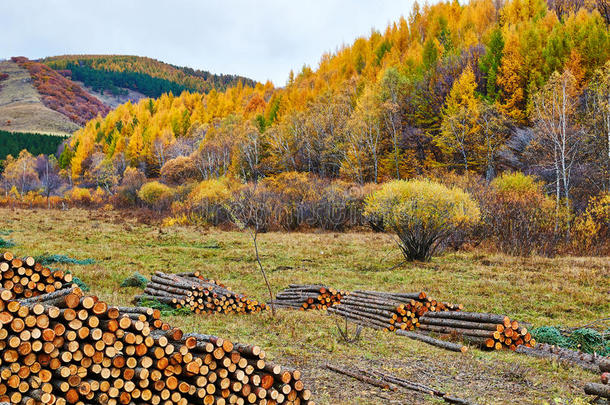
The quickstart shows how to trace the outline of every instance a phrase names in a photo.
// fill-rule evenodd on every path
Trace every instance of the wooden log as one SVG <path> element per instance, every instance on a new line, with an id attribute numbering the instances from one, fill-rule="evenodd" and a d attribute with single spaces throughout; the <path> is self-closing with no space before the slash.
<path id="1" fill-rule="evenodd" d="M 487 330 L 496 331 L 498 323 L 477 322 L 460 320 L 458 319 L 440 318 L 430 317 L 428 313 L 419 318 L 420 324 L 436 325 L 438 326 L 453 327 L 465 329 L 470 329 Z"/>
<path id="2" fill-rule="evenodd" d="M 477 337 L 491 338 L 493 335 L 493 331 L 489 330 L 467 329 L 452 327 L 424 324 L 420 324 L 419 328 L 423 330 L 428 331 L 446 334 L 456 334 Z"/>
<path id="3" fill-rule="evenodd" d="M 397 330 L 396 333 L 401 336 L 403 336 L 445 349 L 447 350 L 464 353 L 467 351 L 467 347 L 462 345 L 433 338 L 429 336 L 418 333 L 402 330 Z"/>
<path id="4" fill-rule="evenodd" d="M 362 382 L 385 389 L 388 389 L 394 391 L 396 390 L 396 387 L 386 382 L 371 378 L 359 372 L 354 371 L 346 369 L 340 368 L 330 364 L 326 364 L 326 368 L 337 373 L 349 376 Z"/>
<path id="5" fill-rule="evenodd" d="M 594 395 L 606 399 L 610 399 L 610 385 L 603 384 L 597 383 L 587 383 L 584 387 L 584 392 L 589 395 Z"/>
<path id="6" fill-rule="evenodd" d="M 516 348 L 516 352 L 530 356 L 549 359 L 559 361 L 567 364 L 579 366 L 581 368 L 595 372 L 599 372 L 599 358 L 588 354 L 545 344 L 539 344 L 532 348 L 522 345 Z"/>
<path id="7" fill-rule="evenodd" d="M 468 321 L 474 322 L 491 323 L 502 324 L 510 318 L 506 317 L 508 316 L 489 313 L 470 312 L 454 311 L 443 311 L 439 312 L 427 312 L 426 315 L 429 318 L 444 318 Z"/>

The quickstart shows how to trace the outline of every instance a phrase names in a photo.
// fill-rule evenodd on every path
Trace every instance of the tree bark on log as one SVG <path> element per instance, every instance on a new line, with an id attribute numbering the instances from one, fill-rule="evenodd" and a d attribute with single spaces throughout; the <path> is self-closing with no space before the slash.
<path id="1" fill-rule="evenodd" d="M 395 332 L 399 335 L 403 336 L 445 349 L 447 350 L 464 353 L 467 351 L 467 347 L 462 345 L 433 338 L 429 336 L 418 333 L 407 331 L 402 330 L 398 330 Z"/>
<path id="2" fill-rule="evenodd" d="M 584 392 L 589 395 L 595 395 L 606 399 L 610 399 L 610 385 L 597 383 L 587 383 L 584 387 Z"/>

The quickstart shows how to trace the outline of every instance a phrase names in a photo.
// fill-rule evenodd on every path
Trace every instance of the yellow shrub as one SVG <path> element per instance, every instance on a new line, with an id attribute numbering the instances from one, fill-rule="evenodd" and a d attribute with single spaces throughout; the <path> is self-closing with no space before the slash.
<path id="1" fill-rule="evenodd" d="M 606 193 L 596 197 L 592 197 L 589 201 L 586 211 L 575 220 L 573 231 L 573 246 L 579 253 L 586 254 L 592 254 L 595 247 L 600 247 L 602 252 L 607 251 L 610 237 L 610 194 Z"/>
<path id="2" fill-rule="evenodd" d="M 222 204 L 229 200 L 231 196 L 231 192 L 229 180 L 222 178 L 220 179 L 213 179 L 201 181 L 193 190 L 188 197 L 188 201 L 193 205 L 199 205 L 203 203 L 212 204 Z"/>
<path id="3" fill-rule="evenodd" d="M 522 194 L 529 192 L 542 192 L 542 183 L 531 176 L 526 175 L 520 172 L 514 172 L 512 173 L 504 173 L 493 180 L 492 185 L 500 192 L 513 192 Z"/>
<path id="4" fill-rule="evenodd" d="M 375 220 L 381 219 L 385 227 L 393 230 L 398 235 L 403 253 L 408 260 L 428 260 L 435 251 L 451 234 L 456 229 L 477 223 L 480 218 L 480 213 L 477 203 L 471 198 L 469 194 L 458 188 L 449 188 L 441 184 L 427 180 L 410 180 L 408 181 L 394 181 L 384 184 L 381 188 L 366 199 L 365 214 Z"/>
<path id="5" fill-rule="evenodd" d="M 166 203 L 169 203 L 173 195 L 173 190 L 168 186 L 157 181 L 154 181 L 143 184 L 138 193 L 138 197 L 147 205 L 153 208 L 159 208 Z"/>
<path id="6" fill-rule="evenodd" d="M 68 202 L 75 204 L 82 204 L 86 205 L 91 203 L 92 198 L 90 190 L 85 188 L 74 187 L 70 191 L 66 192 L 65 197 Z"/>
<path id="7" fill-rule="evenodd" d="M 278 195 L 281 195 L 283 200 L 293 203 L 306 200 L 315 196 L 316 192 L 315 187 L 315 179 L 307 173 L 293 172 L 284 172 L 277 175 L 268 177 L 263 180 L 263 185 L 270 191 Z"/>
<path id="8" fill-rule="evenodd" d="M 104 202 L 106 195 L 105 191 L 100 187 L 98 186 L 96 190 L 94 192 L 92 196 L 92 202 L 97 205 L 101 205 Z"/>

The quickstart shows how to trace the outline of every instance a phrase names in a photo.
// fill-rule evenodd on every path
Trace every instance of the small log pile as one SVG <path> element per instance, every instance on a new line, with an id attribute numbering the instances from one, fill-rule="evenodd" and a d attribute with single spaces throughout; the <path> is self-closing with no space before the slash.
<path id="1" fill-rule="evenodd" d="M 324 310 L 339 304 L 343 298 L 349 294 L 348 292 L 317 284 L 311 285 L 290 284 L 288 288 L 278 293 L 275 299 L 269 303 L 279 308 L 291 308 L 303 310 Z"/>
<path id="2" fill-rule="evenodd" d="M 594 395 L 600 398 L 610 400 L 610 358 L 606 357 L 598 361 L 599 372 L 601 372 L 600 383 L 587 383 L 584 388 L 585 393 L 589 395 Z"/>
<path id="3" fill-rule="evenodd" d="M 448 335 L 452 337 L 459 337 L 468 342 L 485 348 L 499 350 L 505 348 L 514 350 L 521 345 L 533 347 L 536 343 L 524 325 L 503 315 L 474 312 L 457 312 L 446 311 L 442 312 L 428 312 L 419 318 L 419 330 L 426 333 L 432 333 L 440 335 Z"/>
<path id="4" fill-rule="evenodd" d="M 265 304 L 234 292 L 215 280 L 210 280 L 203 277 L 197 272 L 191 273 L 170 274 L 157 271 L 152 277 L 145 289 L 143 294 L 134 297 L 134 303 L 139 303 L 145 301 L 158 301 L 169 305 L 175 308 L 187 308 L 196 313 L 211 313 L 215 312 L 226 313 L 237 313 L 241 314 L 259 312 L 268 308 Z"/>
<path id="5" fill-rule="evenodd" d="M 1 287 L 11 292 L 11 298 L 28 298 L 55 291 L 71 284 L 73 279 L 72 274 L 64 272 L 63 270 L 52 270 L 37 263 L 33 257 L 27 257 L 23 259 L 17 258 L 10 252 L 5 252 L 0 258 Z"/>
<path id="6" fill-rule="evenodd" d="M 305 388 L 298 370 L 287 369 L 265 360 L 265 352 L 257 346 L 235 343 L 219 337 L 201 334 L 186 334 L 160 320 L 160 311 L 142 307 L 113 307 L 93 296 L 87 296 L 75 285 L 29 298 L 16 298 L 12 290 L 0 289 L 0 341 L 1 353 L 0 376 L 0 403 L 36 405 L 41 404 L 178 404 L 313 404 L 310 391 Z"/>
<path id="7" fill-rule="evenodd" d="M 407 293 L 391 293 L 372 291 L 355 291 L 342 299 L 340 305 L 329 309 L 329 311 L 353 322 L 372 328 L 390 331 L 394 331 L 398 329 L 407 330 L 413 330 L 418 327 L 420 317 L 429 312 L 461 311 L 461 305 L 445 303 L 429 298 L 425 292 Z"/>

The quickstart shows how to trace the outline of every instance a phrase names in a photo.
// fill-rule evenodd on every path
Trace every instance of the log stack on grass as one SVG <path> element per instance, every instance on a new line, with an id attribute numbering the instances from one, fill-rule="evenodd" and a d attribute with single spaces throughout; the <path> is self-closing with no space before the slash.
<path id="1" fill-rule="evenodd" d="M 303 310 L 324 310 L 339 304 L 343 298 L 350 293 L 323 285 L 317 284 L 310 285 L 290 284 L 288 288 L 278 293 L 275 300 L 269 303 L 279 308 L 291 308 Z"/>
<path id="2" fill-rule="evenodd" d="M 268 308 L 265 304 L 237 293 L 217 281 L 204 278 L 198 272 L 190 273 L 170 274 L 157 271 L 152 277 L 142 294 L 135 297 L 133 302 L 138 303 L 150 301 L 158 301 L 178 309 L 187 308 L 196 313 L 237 313 L 241 314 L 259 312 Z"/>
<path id="3" fill-rule="evenodd" d="M 299 371 L 284 368 L 267 361 L 264 351 L 257 346 L 235 343 L 223 338 L 204 334 L 186 334 L 162 321 L 158 310 L 141 307 L 113 307 L 93 296 L 86 296 L 78 287 L 72 286 L 29 298 L 15 298 L 15 292 L 9 289 L 0 290 L 0 345 L 2 349 L 0 373 L 0 401 L 15 404 L 178 404 L 313 404 L 310 391 L 305 388 Z"/>
<path id="4" fill-rule="evenodd" d="M 1 287 L 11 292 L 13 296 L 9 298 L 28 298 L 55 291 L 71 284 L 73 279 L 72 274 L 66 272 L 62 270 L 52 270 L 36 262 L 33 257 L 27 257 L 23 259 L 15 257 L 11 252 L 5 252 L 0 258 Z"/>
<path id="5" fill-rule="evenodd" d="M 600 383 L 591 382 L 593 383 L 587 383 L 584 388 L 585 393 L 589 395 L 593 395 L 610 401 L 610 357 L 605 357 L 598 360 L 598 366 L 600 374 Z"/>
<path id="6" fill-rule="evenodd" d="M 341 304 L 328 310 L 333 313 L 359 324 L 377 329 L 392 331 L 399 329 L 406 330 L 412 330 L 418 327 L 420 317 L 429 312 L 444 311 L 459 311 L 463 308 L 459 305 L 441 302 L 430 298 L 425 292 L 405 293 L 392 293 L 372 291 L 356 291 L 341 300 Z"/>
<path id="7" fill-rule="evenodd" d="M 499 350 L 505 348 L 514 350 L 521 345 L 531 347 L 535 346 L 535 341 L 531 336 L 525 325 L 503 315 L 475 312 L 459 312 L 445 311 L 443 312 L 429 312 L 420 317 L 418 327 L 421 332 L 460 338 L 470 343 L 478 345 L 484 348 Z"/>

